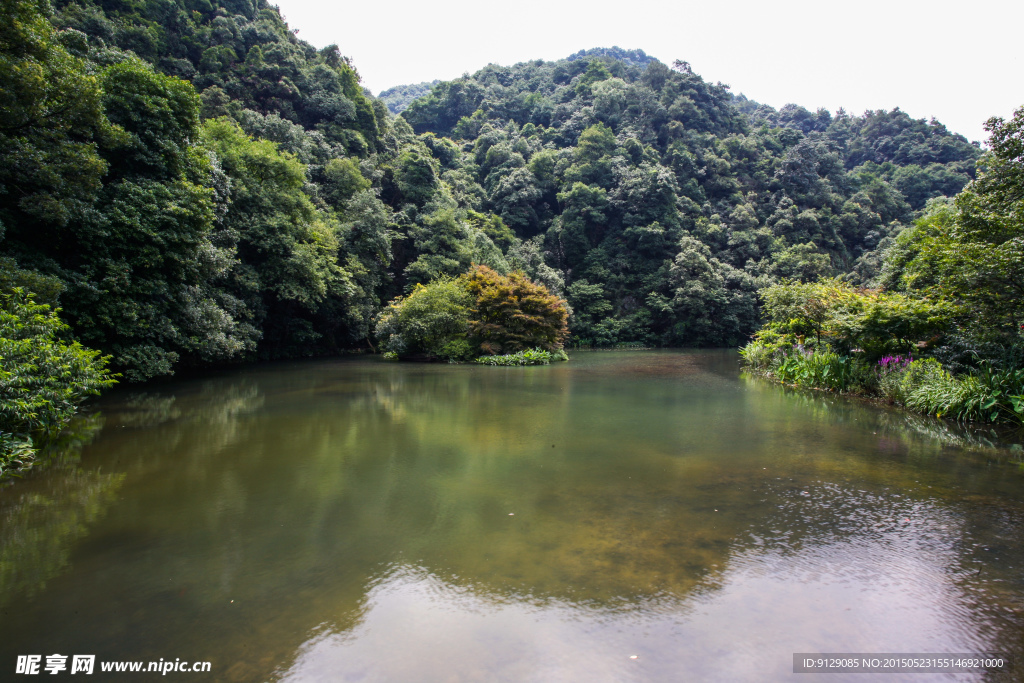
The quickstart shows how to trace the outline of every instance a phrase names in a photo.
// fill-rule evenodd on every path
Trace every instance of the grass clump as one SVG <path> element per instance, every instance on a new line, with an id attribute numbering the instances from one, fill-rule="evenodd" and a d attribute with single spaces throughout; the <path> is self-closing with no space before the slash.
<path id="1" fill-rule="evenodd" d="M 475 363 L 496 366 L 548 365 L 553 361 L 569 361 L 568 356 L 564 350 L 560 349 L 553 351 L 549 351 L 541 349 L 529 349 L 512 354 L 481 356 L 476 359 Z"/>

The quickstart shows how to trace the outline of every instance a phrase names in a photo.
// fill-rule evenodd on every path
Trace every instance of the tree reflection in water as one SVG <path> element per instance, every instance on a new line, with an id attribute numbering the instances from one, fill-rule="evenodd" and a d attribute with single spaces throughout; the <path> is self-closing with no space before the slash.
<path id="1" fill-rule="evenodd" d="M 562 678 L 609 680 L 674 678 L 682 665 L 706 678 L 772 679 L 793 653 L 814 644 L 849 651 L 962 651 L 985 646 L 1013 650 L 1022 588 L 1013 568 L 1021 566 L 1022 485 L 1005 450 L 963 450 L 901 425 L 892 413 L 834 398 L 831 403 L 737 380 L 735 354 L 717 352 L 580 354 L 567 365 L 533 368 L 402 365 L 363 360 L 277 365 L 215 380 L 183 382 L 143 395 L 114 395 L 102 404 L 108 426 L 84 453 L 85 471 L 125 481 L 105 514 L 68 542 L 62 575 L 34 594 L 19 584 L 11 589 L 20 624 L 0 627 L 0 635 L 28 653 L 58 642 L 65 650 L 139 659 L 179 656 L 211 660 L 226 680 L 317 679 L 516 680 Z M 716 653 L 744 653 L 735 669 L 716 669 Z"/>

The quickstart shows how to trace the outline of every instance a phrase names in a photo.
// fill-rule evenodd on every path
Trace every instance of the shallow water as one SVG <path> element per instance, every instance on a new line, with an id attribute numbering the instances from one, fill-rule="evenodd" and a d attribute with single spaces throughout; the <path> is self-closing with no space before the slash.
<path id="1" fill-rule="evenodd" d="M 100 400 L 94 441 L 0 492 L 0 680 L 13 671 L 17 654 L 97 654 L 97 660 L 210 660 L 212 674 L 169 673 L 167 680 L 282 681 L 668 681 L 1019 680 L 1024 668 L 1009 676 L 917 674 L 904 676 L 792 674 L 795 652 L 904 653 L 1001 652 L 1024 656 L 1024 455 L 1005 438 L 951 430 L 940 423 L 832 396 L 793 392 L 740 375 L 734 351 L 577 352 L 570 363 L 526 368 L 401 364 L 360 358 L 272 365 L 161 385 L 145 393 L 122 391 Z"/>

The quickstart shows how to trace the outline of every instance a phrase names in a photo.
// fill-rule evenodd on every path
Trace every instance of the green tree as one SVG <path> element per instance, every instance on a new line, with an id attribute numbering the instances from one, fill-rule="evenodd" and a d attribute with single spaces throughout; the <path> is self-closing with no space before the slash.
<path id="1" fill-rule="evenodd" d="M 0 23 L 0 116 L 0 220 L 15 237 L 30 233 L 37 221 L 63 226 L 89 206 L 99 189 L 107 165 L 98 152 L 98 142 L 116 137 L 118 132 L 103 115 L 99 78 L 90 72 L 83 60 L 70 54 L 57 40 L 56 33 L 43 10 L 47 4 L 26 0 L 1 0 L 0 9 L 4 19 Z"/>
<path id="2" fill-rule="evenodd" d="M 0 293 L 0 477 L 30 464 L 37 449 L 66 425 L 83 399 L 113 385 L 116 380 L 106 369 L 108 359 L 76 342 L 68 343 L 62 340 L 68 328 L 49 305 L 37 303 L 30 292 L 19 287 Z"/>
<path id="3" fill-rule="evenodd" d="M 614 343 L 616 339 L 605 334 L 600 324 L 614 308 L 601 284 L 591 283 L 584 277 L 571 283 L 566 289 L 566 295 L 572 307 L 571 325 L 574 343 L 606 345 Z"/>
<path id="4" fill-rule="evenodd" d="M 437 162 L 427 154 L 423 154 L 413 148 L 404 152 L 397 161 L 395 172 L 395 179 L 399 194 L 400 202 L 405 203 L 411 203 L 420 208 L 432 198 L 437 188 L 438 176 Z"/>
<path id="5" fill-rule="evenodd" d="M 324 334 L 316 329 L 316 315 L 322 305 L 332 297 L 346 302 L 356 293 L 350 274 L 340 261 L 339 229 L 328 216 L 318 210 L 303 190 L 306 178 L 305 167 L 290 154 L 279 151 L 275 143 L 250 138 L 234 123 L 224 118 L 205 122 L 203 141 L 216 155 L 231 181 L 230 204 L 223 220 L 225 228 L 237 235 L 238 264 L 235 268 L 232 294 L 247 305 L 264 334 L 260 350 L 262 355 L 272 357 L 309 354 Z"/>
<path id="6" fill-rule="evenodd" d="M 464 360 L 473 356 L 473 350 L 468 340 L 470 314 L 473 298 L 462 279 L 442 276 L 426 285 L 418 284 L 408 296 L 397 298 L 381 312 L 375 330 L 382 352 L 401 358 L 432 360 Z"/>
<path id="7" fill-rule="evenodd" d="M 824 279 L 814 283 L 780 282 L 761 290 L 763 309 L 770 336 L 782 335 L 786 343 L 826 344 L 845 354 L 857 349 L 873 360 L 887 353 L 911 353 L 930 342 L 937 341 L 951 325 L 953 309 L 944 303 L 930 301 L 920 296 L 855 287 L 836 279 Z"/>
<path id="8" fill-rule="evenodd" d="M 393 260 L 392 239 L 392 217 L 389 207 L 382 202 L 371 189 L 367 188 L 355 194 L 345 204 L 341 216 L 340 234 L 342 245 L 341 253 L 345 256 L 344 268 L 351 274 L 355 289 L 351 297 L 341 303 L 344 309 L 342 316 L 347 332 L 349 342 L 360 342 L 371 337 L 373 320 L 381 308 L 380 294 L 384 287 L 391 279 L 389 268 Z"/>
<path id="9" fill-rule="evenodd" d="M 944 254 L 944 285 L 971 306 L 976 306 L 980 316 L 991 325 L 1011 329 L 1018 328 L 1024 321 L 1024 107 L 1020 107 L 1009 122 L 997 117 L 986 122 L 986 130 L 990 131 L 990 150 L 981 158 L 979 176 L 955 199 L 959 215 Z"/>
<path id="10" fill-rule="evenodd" d="M 986 124 L 991 133 L 990 148 L 979 164 L 979 175 L 956 198 L 954 203 L 933 200 L 913 228 L 900 234 L 887 252 L 881 280 L 888 287 L 907 291 L 939 301 L 957 302 L 970 336 L 977 338 L 998 338 L 1009 343 L 1018 336 L 1024 317 L 1024 161 L 1024 108 L 1020 108 L 1009 122 L 995 117 Z"/>
<path id="11" fill-rule="evenodd" d="M 671 331 L 671 342 L 675 344 L 694 345 L 735 346 L 754 330 L 757 320 L 756 281 L 748 274 L 721 262 L 712 256 L 708 247 L 692 237 L 684 236 L 680 242 L 681 249 L 670 267 L 668 281 L 671 294 L 671 306 L 677 321 Z"/>
<path id="12" fill-rule="evenodd" d="M 449 206 L 438 208 L 432 212 L 421 217 L 417 224 L 409 230 L 418 257 L 403 271 L 409 283 L 424 284 L 442 275 L 457 276 L 465 272 L 473 261 L 473 246 L 470 233 L 466 224 L 459 220 L 459 216 L 454 207 Z"/>
<path id="13" fill-rule="evenodd" d="M 569 190 L 558 194 L 558 201 L 564 208 L 558 224 L 553 230 L 560 251 L 566 265 L 571 268 L 581 264 L 591 249 L 599 243 L 604 236 L 607 223 L 608 200 L 606 191 L 602 188 L 589 186 L 581 182 L 575 182 Z"/>
<path id="14" fill-rule="evenodd" d="M 230 358 L 253 348 L 255 331 L 247 321 L 248 314 L 235 298 L 216 292 L 210 282 L 225 271 L 234 251 L 212 244 L 215 223 L 214 168 L 208 156 L 193 145 L 199 134 L 198 99 L 190 83 L 157 73 L 141 60 L 129 59 L 107 68 L 102 75 L 104 111 L 125 133 L 116 145 L 102 148 L 110 169 L 108 181 L 75 232 L 60 232 L 50 244 L 45 233 L 38 234 L 31 243 L 37 253 L 45 254 L 58 263 L 57 273 L 66 284 L 65 304 L 68 318 L 82 341 L 113 354 L 115 365 L 133 382 L 172 372 L 183 355 L 195 363 Z"/>
<path id="15" fill-rule="evenodd" d="M 333 158 L 328 161 L 323 170 L 325 181 L 323 185 L 323 196 L 333 206 L 340 207 L 350 198 L 354 195 L 370 188 L 371 184 L 362 174 L 356 161 L 351 158 Z"/>

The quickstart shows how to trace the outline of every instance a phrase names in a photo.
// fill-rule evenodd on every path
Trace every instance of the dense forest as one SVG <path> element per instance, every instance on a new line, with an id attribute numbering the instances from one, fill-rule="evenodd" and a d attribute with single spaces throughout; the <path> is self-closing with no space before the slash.
<path id="1" fill-rule="evenodd" d="M 758 325 L 758 291 L 781 277 L 808 280 L 847 273 L 863 282 L 877 275 L 880 250 L 934 197 L 954 195 L 971 179 L 980 150 L 938 123 L 915 120 L 898 110 L 853 116 L 789 105 L 780 111 L 732 95 L 725 86 L 705 82 L 681 61 L 671 68 L 641 53 L 598 49 L 557 63 L 534 62 L 508 67 L 489 66 L 471 77 L 436 85 L 430 94 L 413 102 L 401 116 L 435 148 L 454 139 L 460 143 L 440 158 L 442 175 L 461 204 L 499 217 L 520 240 L 543 255 L 551 285 L 564 291 L 573 310 L 572 334 L 578 343 L 606 345 L 633 341 L 657 345 L 737 345 Z"/>
<path id="2" fill-rule="evenodd" d="M 376 98 L 362 88 L 356 68 L 336 45 L 319 50 L 299 39 L 265 0 L 0 0 L 0 287 L 4 298 L 3 439 L 32 443 L 27 433 L 61 421 L 35 419 L 50 399 L 38 387 L 40 348 L 80 379 L 80 393 L 65 396 L 66 407 L 113 380 L 137 382 L 215 363 L 316 355 L 395 342 L 394 311 L 423 287 L 472 281 L 471 269 L 502 280 L 504 293 L 531 282 L 562 301 L 569 330 L 550 333 L 548 346 L 743 345 L 762 323 L 762 293 L 779 283 L 837 278 L 848 287 L 895 287 L 908 280 L 892 259 L 914 262 L 922 221 L 957 220 L 946 202 L 974 179 L 982 150 L 936 121 L 917 120 L 898 109 L 851 114 L 788 105 L 777 111 L 700 78 L 685 61 L 667 65 L 638 50 L 603 48 L 581 51 L 563 60 L 488 67 L 453 81 L 393 87 Z M 1020 154 L 1007 162 L 1019 173 Z M 1019 239 L 1019 221 L 1007 229 Z"/>
<path id="3" fill-rule="evenodd" d="M 387 106 L 390 111 L 394 114 L 399 114 L 403 111 L 415 100 L 424 95 L 428 94 L 433 86 L 438 84 L 441 80 L 435 80 L 431 82 L 423 82 L 416 84 L 412 84 L 396 86 L 380 92 L 378 96 Z"/>

